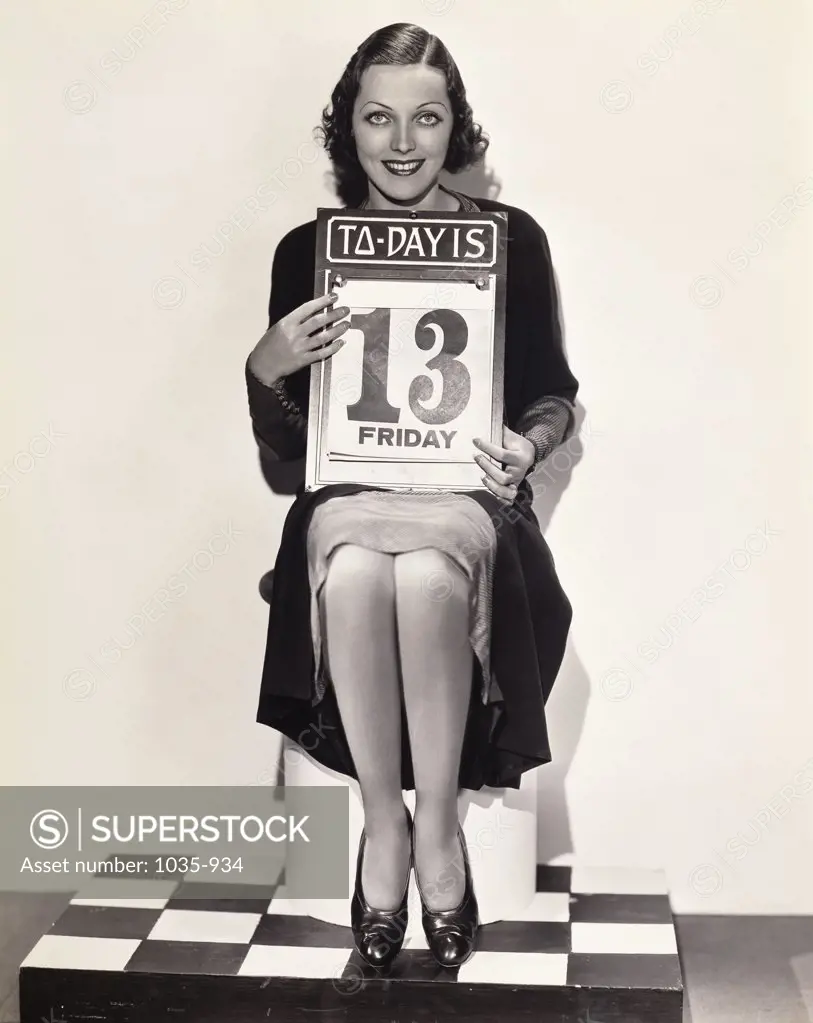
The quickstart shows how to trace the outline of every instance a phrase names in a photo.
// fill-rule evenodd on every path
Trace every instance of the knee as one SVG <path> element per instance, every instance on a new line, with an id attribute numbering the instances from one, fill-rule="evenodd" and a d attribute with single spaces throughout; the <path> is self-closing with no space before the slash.
<path id="1" fill-rule="evenodd" d="M 357 601 L 360 597 L 373 598 L 379 600 L 392 598 L 394 594 L 394 585 L 391 556 L 374 551 L 352 544 L 342 544 L 332 553 L 328 565 L 324 588 L 327 597 L 351 598 Z"/>
<path id="2" fill-rule="evenodd" d="M 394 578 L 397 599 L 419 599 L 449 606 L 463 605 L 467 607 L 470 599 L 470 583 L 468 578 L 456 564 L 438 549 L 423 549 L 398 555 L 394 558 Z"/>

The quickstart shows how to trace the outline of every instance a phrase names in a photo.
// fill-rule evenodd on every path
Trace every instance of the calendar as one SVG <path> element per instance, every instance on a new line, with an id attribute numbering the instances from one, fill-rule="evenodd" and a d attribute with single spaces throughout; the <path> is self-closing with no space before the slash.
<path id="1" fill-rule="evenodd" d="M 312 363 L 305 489 L 312 490 L 334 483 L 351 482 L 402 490 L 486 489 L 480 467 L 473 461 L 475 436 L 502 445 L 505 287 L 506 217 L 504 213 L 318 210 L 314 289 L 317 297 L 334 290 L 350 313 L 343 346 L 329 358 Z"/>

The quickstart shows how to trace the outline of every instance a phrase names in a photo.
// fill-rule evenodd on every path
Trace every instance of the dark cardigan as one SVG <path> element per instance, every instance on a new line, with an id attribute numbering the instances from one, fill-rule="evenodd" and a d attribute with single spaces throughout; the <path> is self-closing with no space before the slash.
<path id="1" fill-rule="evenodd" d="M 485 491 L 466 491 L 491 515 L 497 537 L 492 603 L 491 661 L 503 699 L 486 706 L 477 697 L 480 691 L 479 664 L 474 657 L 472 695 L 460 769 L 460 785 L 474 790 L 486 786 L 517 788 L 523 772 L 551 760 L 544 708 L 562 661 L 572 610 L 557 578 L 554 562 L 532 509 L 532 491 L 526 478 L 511 507 Z M 314 665 L 310 620 L 310 593 L 305 542 L 312 511 L 323 500 L 372 488 L 363 485 L 340 484 L 305 493 L 303 480 L 286 518 L 276 562 L 257 720 L 286 734 L 323 765 L 356 778 L 356 774 L 331 685 L 320 702 L 314 703 Z M 493 200 L 474 199 L 482 211 L 506 211 L 508 226 L 505 347 L 504 421 L 513 430 L 523 421 L 523 413 L 548 396 L 572 405 L 579 385 L 568 366 L 562 345 L 554 280 L 547 238 L 535 220 L 524 211 Z M 292 405 L 285 409 L 276 393 L 255 378 L 246 361 L 245 374 L 254 436 L 263 459 L 274 461 L 300 458 L 305 451 L 310 371 L 308 366 L 284 380 Z M 313 297 L 315 220 L 291 230 L 278 244 L 273 263 L 268 326 Z M 414 789 L 407 728 L 402 728 L 402 787 Z"/>

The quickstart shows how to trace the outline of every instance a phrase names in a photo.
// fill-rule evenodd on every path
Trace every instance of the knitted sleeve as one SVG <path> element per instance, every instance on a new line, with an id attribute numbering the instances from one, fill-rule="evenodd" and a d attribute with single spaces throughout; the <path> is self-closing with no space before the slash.
<path id="1" fill-rule="evenodd" d="M 543 396 L 525 409 L 520 416 L 516 431 L 531 440 L 536 450 L 536 456 L 531 471 L 535 469 L 561 444 L 573 433 L 575 408 L 567 399 L 557 396 Z"/>
<path id="2" fill-rule="evenodd" d="M 511 377 L 506 383 L 514 420 L 512 425 L 508 400 L 506 404 L 507 422 L 516 432 L 525 435 L 532 441 L 536 450 L 534 469 L 557 447 L 572 435 L 575 423 L 575 400 L 579 385 L 568 364 L 563 345 L 558 299 L 548 241 L 544 230 L 529 214 L 516 210 L 514 215 L 513 238 L 509 247 L 507 330 L 513 332 L 507 342 L 518 352 Z"/>
<path id="3" fill-rule="evenodd" d="M 269 462 L 284 461 L 295 461 L 305 456 L 307 440 L 307 419 L 288 393 L 283 380 L 267 385 L 260 381 L 252 371 L 247 359 L 245 366 L 245 372 L 249 409 L 254 437 L 263 458 Z"/>
<path id="4" fill-rule="evenodd" d="M 250 367 L 250 355 L 245 364 L 245 375 L 249 409 L 254 437 L 263 458 L 269 462 L 297 460 L 305 456 L 307 440 L 307 411 L 292 393 L 287 377 L 268 383 L 261 382 Z M 277 246 L 272 267 L 269 306 L 269 328 L 312 296 L 309 291 L 312 286 L 312 243 L 305 226 L 288 233 Z M 309 377 L 309 365 L 291 377 L 299 393 L 307 389 Z"/>

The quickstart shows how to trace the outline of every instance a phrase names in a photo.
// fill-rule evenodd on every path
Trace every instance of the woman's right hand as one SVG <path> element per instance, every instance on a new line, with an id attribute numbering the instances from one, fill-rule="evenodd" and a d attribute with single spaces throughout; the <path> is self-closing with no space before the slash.
<path id="1" fill-rule="evenodd" d="M 250 366 L 255 375 L 263 382 L 270 384 L 316 361 L 326 359 L 340 349 L 345 342 L 341 335 L 349 328 L 348 307 L 333 307 L 338 297 L 335 291 L 302 304 L 269 328 L 257 344 L 250 356 Z"/>

